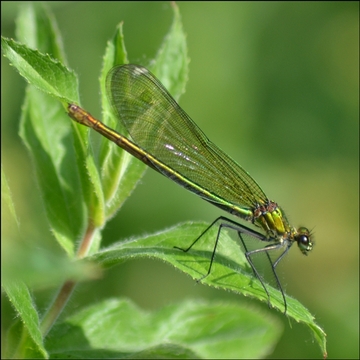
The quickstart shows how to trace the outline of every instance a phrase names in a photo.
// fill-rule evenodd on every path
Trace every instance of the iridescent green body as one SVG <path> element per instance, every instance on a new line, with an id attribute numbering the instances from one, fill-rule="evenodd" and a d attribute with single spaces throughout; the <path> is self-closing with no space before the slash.
<path id="1" fill-rule="evenodd" d="M 108 73 L 106 86 L 109 99 L 113 107 L 115 114 L 125 127 L 130 135 L 129 139 L 111 129 L 74 104 L 69 104 L 68 110 L 70 118 L 92 128 L 120 146 L 152 168 L 218 207 L 242 219 L 253 223 L 263 229 L 264 234 L 256 233 L 251 235 L 269 243 L 265 248 L 254 251 L 247 252 L 247 257 L 257 276 L 259 276 L 251 261 L 251 255 L 263 251 L 284 248 L 283 252 L 272 266 L 276 277 L 275 267 L 295 241 L 303 254 L 307 254 L 313 247 L 309 230 L 303 227 L 297 229 L 289 225 L 287 218 L 279 206 L 268 198 L 253 178 L 239 165 L 208 139 L 202 131 L 180 107 L 160 82 L 144 67 L 129 64 L 115 67 Z M 236 228 L 240 236 L 242 225 L 221 217 L 221 220 L 226 220 L 231 228 Z M 214 256 L 218 239 L 216 239 L 212 261 Z M 188 251 L 198 239 L 184 251 Z M 266 291 L 264 282 L 260 279 Z"/>

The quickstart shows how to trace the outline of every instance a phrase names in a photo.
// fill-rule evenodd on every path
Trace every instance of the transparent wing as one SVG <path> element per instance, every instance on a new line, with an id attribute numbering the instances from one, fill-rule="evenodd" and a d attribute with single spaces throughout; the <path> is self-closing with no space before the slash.
<path id="1" fill-rule="evenodd" d="M 148 70 L 143 67 L 135 65 L 125 65 L 112 68 L 107 77 L 107 93 L 116 113 L 127 129 L 133 141 L 141 148 L 163 164 L 165 169 L 170 169 L 211 194 L 198 194 L 207 200 L 214 202 L 212 194 L 223 199 L 227 203 L 252 208 L 255 204 L 263 203 L 267 197 L 252 177 L 239 165 L 208 139 L 202 131 L 180 107 L 163 86 Z"/>

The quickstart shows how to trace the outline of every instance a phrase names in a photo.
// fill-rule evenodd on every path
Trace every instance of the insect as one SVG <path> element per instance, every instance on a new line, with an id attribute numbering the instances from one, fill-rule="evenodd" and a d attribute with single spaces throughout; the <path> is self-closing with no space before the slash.
<path id="1" fill-rule="evenodd" d="M 231 214 L 260 227 L 262 232 L 255 231 L 222 215 L 214 221 L 186 248 L 175 247 L 186 252 L 212 227 L 218 225 L 218 230 L 208 271 L 200 280 L 210 274 L 220 235 L 222 228 L 229 228 L 236 231 L 244 247 L 247 260 L 265 290 L 270 306 L 270 296 L 264 281 L 253 260 L 254 256 L 261 253 L 266 254 L 278 287 L 282 295 L 286 314 L 287 305 L 284 293 L 275 269 L 295 242 L 305 256 L 313 247 L 310 231 L 304 227 L 296 228 L 291 226 L 285 214 L 276 202 L 270 200 L 252 177 L 239 165 L 207 138 L 202 131 L 175 101 L 158 79 L 142 66 L 129 64 L 115 67 L 108 72 L 106 83 L 107 93 L 115 114 L 130 134 L 129 138 L 122 135 L 111 129 L 75 104 L 68 104 L 68 113 L 71 118 L 79 123 L 92 128 L 137 158 L 156 171 L 169 178 L 214 205 Z M 263 242 L 266 246 L 250 251 L 246 244 L 248 239 L 254 239 Z M 279 251 L 280 255 L 273 261 L 269 253 Z"/>

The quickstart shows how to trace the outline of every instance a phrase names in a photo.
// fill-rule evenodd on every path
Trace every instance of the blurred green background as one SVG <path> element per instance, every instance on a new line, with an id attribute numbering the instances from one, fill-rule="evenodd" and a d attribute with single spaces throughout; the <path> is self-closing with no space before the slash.
<path id="1" fill-rule="evenodd" d="M 215 143 L 249 171 L 268 195 L 285 209 L 293 226 L 304 225 L 314 230 L 316 243 L 313 252 L 306 258 L 294 247 L 278 269 L 287 293 L 306 305 L 327 333 L 329 358 L 359 358 L 359 66 L 359 2 L 353 2 L 200 2 L 186 2 L 179 5 L 188 42 L 190 62 L 190 81 L 180 103 L 185 110 Z M 100 116 L 99 75 L 106 41 L 112 37 L 119 22 L 124 21 L 125 40 L 131 62 L 146 65 L 155 54 L 172 21 L 171 5 L 167 2 L 50 2 L 49 6 L 57 19 L 70 65 L 79 75 L 82 106 L 96 116 Z M 151 260 L 135 260 L 107 271 L 102 279 L 80 285 L 64 313 L 69 314 L 89 303 L 108 297 L 128 296 L 144 309 L 155 309 L 165 304 L 189 298 L 206 298 L 238 301 L 266 311 L 267 307 L 253 300 L 202 286 L 165 264 Z M 49 244 L 51 237 L 29 159 L 28 155 L 18 136 L 19 117 L 24 94 L 25 82 L 10 66 L 7 59 L 2 58 L 1 97 L 1 126 L 2 164 L 9 181 L 18 214 L 23 227 L 39 245 L 61 252 L 57 244 Z M 212 220 L 223 213 L 150 169 L 132 196 L 103 232 L 105 246 L 128 237 L 160 230 L 186 220 Z M 320 351 L 305 326 L 290 323 L 282 314 L 271 311 L 285 324 L 283 337 L 270 357 L 277 358 L 291 357 L 300 358 L 321 357 Z M 1 31 L 4 36 L 13 37 L 19 2 L 1 2 Z M 40 312 L 44 310 L 54 289 L 34 292 Z M 6 300 L 2 304 L 2 330 L 6 328 L 15 316 Z"/>

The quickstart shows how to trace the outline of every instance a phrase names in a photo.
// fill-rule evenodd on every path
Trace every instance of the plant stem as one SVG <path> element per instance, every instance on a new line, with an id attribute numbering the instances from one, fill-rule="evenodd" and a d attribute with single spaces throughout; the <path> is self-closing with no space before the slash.
<path id="1" fill-rule="evenodd" d="M 70 297 L 72 292 L 76 286 L 76 282 L 69 280 L 64 283 L 55 297 L 54 301 L 46 313 L 42 320 L 41 326 L 41 330 L 44 338 L 52 327 L 58 317 L 62 311 Z"/>
<path id="2" fill-rule="evenodd" d="M 52 327 L 58 317 L 61 313 L 70 297 L 77 283 L 72 280 L 66 280 L 63 284 L 54 299 L 52 303 L 46 312 L 41 322 L 41 330 L 44 338 Z M 77 259 L 81 259 L 87 255 L 92 243 L 93 236 L 95 232 L 95 228 L 91 220 L 89 220 L 87 229 L 85 234 L 79 246 L 76 257 Z"/>
<path id="3" fill-rule="evenodd" d="M 81 259 L 87 255 L 92 243 L 92 240 L 95 232 L 95 228 L 91 219 L 89 219 L 88 226 L 85 234 L 79 246 L 77 253 L 77 259 Z"/>

